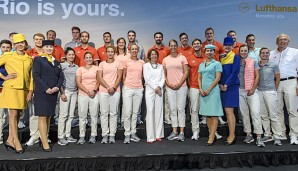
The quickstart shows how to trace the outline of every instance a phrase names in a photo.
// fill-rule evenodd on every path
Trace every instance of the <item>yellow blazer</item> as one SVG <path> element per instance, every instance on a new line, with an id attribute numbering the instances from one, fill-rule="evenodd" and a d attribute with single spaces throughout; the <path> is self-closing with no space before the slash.
<path id="1" fill-rule="evenodd" d="M 5 65 L 5 68 L 8 74 L 15 73 L 17 77 L 15 79 L 11 79 L 4 81 L 3 86 L 5 88 L 19 89 L 28 90 L 33 90 L 33 86 L 32 67 L 32 58 L 26 54 L 24 55 L 18 55 L 17 52 L 6 52 L 1 56 L 0 61 L 0 66 Z"/>

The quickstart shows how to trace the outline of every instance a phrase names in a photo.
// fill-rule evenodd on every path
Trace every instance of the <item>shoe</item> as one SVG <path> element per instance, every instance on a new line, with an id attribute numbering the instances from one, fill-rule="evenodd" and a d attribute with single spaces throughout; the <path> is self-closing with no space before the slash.
<path id="1" fill-rule="evenodd" d="M 26 127 L 26 126 L 23 121 L 19 121 L 18 126 L 19 129 L 22 129 Z"/>
<path id="2" fill-rule="evenodd" d="M 258 147 L 265 147 L 265 146 L 264 142 L 263 142 L 261 137 L 257 137 L 256 144 Z"/>
<path id="3" fill-rule="evenodd" d="M 25 144 L 25 146 L 33 146 L 35 144 L 39 143 L 39 139 L 34 139 L 32 136 Z"/>
<path id="4" fill-rule="evenodd" d="M 94 136 L 90 136 L 89 143 L 91 144 L 95 144 L 96 142 L 96 137 Z"/>
<path id="5" fill-rule="evenodd" d="M 296 136 L 291 136 L 290 139 L 290 144 L 293 145 L 298 145 L 298 141 Z"/>
<path id="6" fill-rule="evenodd" d="M 219 134 L 216 132 L 215 131 L 215 136 L 217 140 L 222 139 L 223 136 Z"/>
<path id="7" fill-rule="evenodd" d="M 217 139 L 215 137 L 212 143 L 208 143 L 207 141 L 206 146 L 213 146 L 213 145 L 216 141 Z"/>
<path id="8" fill-rule="evenodd" d="M 14 151 L 18 154 L 20 154 L 24 153 L 24 149 L 20 149 L 22 150 L 16 150 Z"/>
<path id="9" fill-rule="evenodd" d="M 274 139 L 274 145 L 281 146 L 282 144 L 280 139 Z"/>
<path id="10" fill-rule="evenodd" d="M 207 124 L 207 120 L 206 117 L 203 116 L 201 122 L 198 123 L 201 124 L 206 125 Z"/>
<path id="11" fill-rule="evenodd" d="M 79 120 L 77 119 L 73 119 L 71 125 L 72 128 L 80 126 L 79 125 Z"/>
<path id="12" fill-rule="evenodd" d="M 184 133 L 180 133 L 178 136 L 178 141 L 184 142 L 185 140 L 185 138 Z"/>
<path id="13" fill-rule="evenodd" d="M 85 137 L 80 137 L 77 143 L 77 144 L 82 145 L 85 143 Z"/>
<path id="14" fill-rule="evenodd" d="M 225 144 L 225 145 L 230 146 L 228 145 L 232 145 L 236 143 L 236 135 L 233 140 L 230 142 L 226 141 Z"/>
<path id="15" fill-rule="evenodd" d="M 104 136 L 103 137 L 101 143 L 102 144 L 107 144 L 108 142 L 108 136 L 106 135 Z"/>
<path id="16" fill-rule="evenodd" d="M 172 132 L 167 138 L 169 140 L 174 140 L 178 139 L 178 133 L 176 133 Z"/>
<path id="17" fill-rule="evenodd" d="M 51 144 L 52 144 L 52 142 L 48 137 L 48 143 Z"/>
<path id="18" fill-rule="evenodd" d="M 130 135 L 126 135 L 124 140 L 124 144 L 129 144 L 130 142 Z"/>
<path id="19" fill-rule="evenodd" d="M 263 142 L 270 142 L 274 140 L 272 136 L 264 136 L 262 139 Z"/>
<path id="20" fill-rule="evenodd" d="M 253 139 L 252 135 L 247 135 L 245 139 L 243 141 L 244 143 L 248 143 L 248 144 L 252 142 L 254 142 L 254 137 Z"/>
<path id="21" fill-rule="evenodd" d="M 160 138 L 156 138 L 156 141 L 161 142 L 162 142 L 162 139 Z"/>
<path id="22" fill-rule="evenodd" d="M 15 149 L 15 147 L 14 147 L 7 142 L 4 143 L 6 144 L 4 144 L 7 151 L 9 150 L 7 149 L 12 150 L 14 151 Z"/>
<path id="23" fill-rule="evenodd" d="M 55 118 L 55 125 L 58 125 L 59 119 L 59 117 Z"/>
<path id="24" fill-rule="evenodd" d="M 68 141 L 64 138 L 58 140 L 58 144 L 64 146 L 64 145 L 68 145 Z"/>
<path id="25" fill-rule="evenodd" d="M 221 118 L 223 117 L 218 117 L 219 124 L 221 125 L 225 125 L 227 123 Z"/>
<path id="26" fill-rule="evenodd" d="M 39 144 L 40 148 L 41 147 L 44 152 L 51 152 L 52 150 L 50 146 L 48 146 L 50 147 L 46 149 L 44 148 L 42 143 L 40 139 Z"/>
<path id="27" fill-rule="evenodd" d="M 153 141 L 148 141 L 149 144 L 153 144 L 155 142 Z"/>
<path id="28" fill-rule="evenodd" d="M 110 144 L 114 144 L 115 142 L 115 136 L 109 136 L 109 142 Z"/>
<path id="29" fill-rule="evenodd" d="M 77 142 L 77 139 L 73 138 L 71 135 L 65 139 L 70 143 L 74 143 Z"/>
<path id="30" fill-rule="evenodd" d="M 137 135 L 136 133 L 135 133 L 131 135 L 130 140 L 135 142 L 139 142 L 141 140 Z"/>
<path id="31" fill-rule="evenodd" d="M 140 117 L 137 117 L 137 125 L 143 124 L 143 122 Z"/>
<path id="32" fill-rule="evenodd" d="M 193 131 L 193 136 L 190 138 L 193 140 L 198 140 L 199 138 L 199 134 L 196 130 L 194 133 Z"/>

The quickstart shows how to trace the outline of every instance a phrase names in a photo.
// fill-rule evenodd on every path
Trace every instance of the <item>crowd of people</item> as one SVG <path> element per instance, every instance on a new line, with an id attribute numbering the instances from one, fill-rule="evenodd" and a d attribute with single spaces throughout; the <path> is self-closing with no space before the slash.
<path id="1" fill-rule="evenodd" d="M 146 105 L 146 123 L 147 143 L 164 140 L 164 123 L 171 124 L 173 130 L 166 140 L 177 140 L 181 142 L 185 141 L 186 113 L 187 100 L 190 110 L 192 135 L 191 139 L 198 140 L 200 131 L 199 114 L 206 121 L 209 133 L 209 137 L 206 145 L 211 147 L 220 136 L 217 132 L 218 123 L 224 122 L 222 116 L 226 117 L 229 133 L 224 144 L 231 145 L 236 143 L 237 138 L 235 134 L 236 120 L 235 112 L 239 107 L 243 124 L 243 130 L 246 135 L 243 143 L 251 143 L 255 141 L 257 146 L 265 148 L 265 142 L 274 141 L 274 145 L 282 145 L 282 140 L 287 140 L 284 114 L 288 115 L 290 144 L 298 145 L 298 121 L 297 104 L 298 86 L 297 81 L 298 49 L 288 47 L 291 38 L 286 34 L 279 34 L 276 39 L 277 48 L 271 51 L 267 47 L 255 48 L 255 35 L 247 34 L 245 44 L 237 42 L 236 32 L 232 30 L 228 32 L 222 44 L 214 39 L 214 28 L 206 28 L 204 42 L 197 38 L 189 45 L 188 35 L 184 33 L 179 34 L 180 47 L 175 39 L 169 40 L 168 47 L 163 42 L 163 35 L 160 31 L 154 34 L 155 45 L 150 48 L 146 55 L 144 49 L 136 39 L 136 31 L 130 30 L 127 34 L 127 44 L 125 38 L 120 37 L 113 46 L 111 33 L 107 32 L 103 33 L 104 45 L 96 50 L 93 44 L 89 42 L 90 34 L 75 26 L 71 28 L 73 39 L 63 48 L 55 43 L 56 35 L 55 30 L 49 30 L 45 36 L 38 32 L 33 36 L 34 48 L 29 46 L 24 35 L 20 33 L 10 33 L 11 40 L 2 40 L 0 44 L 1 49 L 0 64 L 0 143 L 17 153 L 23 153 L 24 149 L 18 137 L 18 125 L 24 109 L 28 108 L 30 117 L 29 125 L 31 138 L 25 145 L 30 146 L 39 142 L 42 149 L 47 152 L 52 152 L 51 141 L 48 137 L 51 117 L 56 114 L 58 119 L 58 145 L 65 145 L 71 143 L 84 144 L 87 139 L 86 134 L 86 126 L 88 122 L 92 128 L 88 142 L 94 144 L 97 140 L 98 123 L 101 122 L 101 144 L 115 143 L 115 137 L 119 123 L 124 129 L 124 143 L 128 144 L 132 141 L 137 142 L 141 140 L 137 134 L 137 124 L 143 123 L 141 116 L 142 100 Z M 72 122 L 77 114 L 79 122 L 79 135 L 78 140 L 71 135 Z M 2 131 L 8 118 L 9 136 L 4 144 Z"/>

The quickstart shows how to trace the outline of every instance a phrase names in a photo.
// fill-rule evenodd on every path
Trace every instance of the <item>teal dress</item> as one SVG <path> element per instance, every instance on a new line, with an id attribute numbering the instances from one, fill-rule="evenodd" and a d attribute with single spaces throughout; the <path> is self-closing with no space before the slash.
<path id="1" fill-rule="evenodd" d="M 200 115 L 207 116 L 223 116 L 223 112 L 220 94 L 220 90 L 219 85 L 216 85 L 210 92 L 208 96 L 200 96 L 200 109 L 199 111 Z M 216 77 L 216 72 L 222 72 L 222 67 L 221 63 L 216 61 L 213 59 L 206 67 L 206 61 L 200 64 L 199 71 L 197 72 L 200 72 L 202 77 L 202 88 L 203 90 L 207 90 L 215 79 Z"/>

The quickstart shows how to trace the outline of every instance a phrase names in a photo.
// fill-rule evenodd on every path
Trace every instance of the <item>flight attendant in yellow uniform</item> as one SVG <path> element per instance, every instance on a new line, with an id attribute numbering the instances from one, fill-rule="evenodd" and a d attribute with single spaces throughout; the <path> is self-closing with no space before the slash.
<path id="1" fill-rule="evenodd" d="M 11 149 L 18 153 L 23 153 L 24 151 L 21 145 L 18 137 L 17 128 L 18 123 L 20 116 L 21 111 L 26 108 L 27 104 L 32 98 L 33 87 L 32 68 L 32 58 L 25 53 L 26 47 L 26 40 L 23 34 L 15 34 L 13 37 L 13 42 L 15 45 L 16 52 L 8 52 L 4 54 L 0 59 L 0 66 L 5 65 L 5 68 L 8 74 L 12 74 L 14 78 L 4 81 L 1 99 L 0 108 L 9 108 L 9 135 L 7 140 L 5 144 L 6 149 Z"/>

